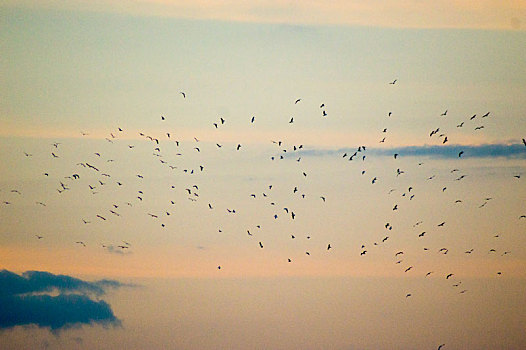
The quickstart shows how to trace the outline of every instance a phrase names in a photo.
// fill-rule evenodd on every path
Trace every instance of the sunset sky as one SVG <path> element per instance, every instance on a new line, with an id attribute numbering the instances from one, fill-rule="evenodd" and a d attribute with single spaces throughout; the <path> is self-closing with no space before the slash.
<path id="1" fill-rule="evenodd" d="M 526 5 L 521 1 L 288 1 L 272 0 L 250 1 L 19 1 L 5 0 L 0 7 L 0 298 L 0 349 L 118 349 L 168 348 L 173 349 L 438 349 L 518 349 L 526 347 L 526 88 Z"/>

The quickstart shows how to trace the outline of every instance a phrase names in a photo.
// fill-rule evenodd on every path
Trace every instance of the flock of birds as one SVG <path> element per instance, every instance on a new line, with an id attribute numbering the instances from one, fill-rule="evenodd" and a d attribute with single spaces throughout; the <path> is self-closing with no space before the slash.
<path id="1" fill-rule="evenodd" d="M 126 215 L 127 208 L 140 206 L 141 212 L 134 212 L 134 216 L 144 215 L 162 228 L 166 227 L 166 219 L 175 214 L 176 200 L 171 198 L 164 209 L 148 208 L 143 205 L 148 195 L 142 182 L 146 181 L 144 173 L 136 172 L 125 176 L 112 172 L 113 164 L 121 160 L 112 158 L 101 152 L 93 152 L 89 158 L 80 160 L 71 166 L 72 171 L 66 174 L 59 174 L 52 169 L 42 171 L 42 176 L 56 181 L 56 195 L 60 196 L 72 190 L 94 196 L 109 190 L 112 194 L 113 202 L 100 208 L 95 215 L 78 217 L 79 224 L 89 225 L 96 221 L 104 223 Z M 168 171 L 182 176 L 184 183 L 163 184 L 167 193 L 178 192 L 183 194 L 189 202 L 199 204 L 203 210 L 223 210 L 226 215 L 237 215 L 237 210 L 235 205 L 219 209 L 211 199 L 205 199 L 201 194 L 202 185 L 195 181 L 197 175 L 207 174 L 207 165 L 197 162 L 183 166 L 179 159 L 189 152 L 200 154 L 208 148 L 196 137 L 189 141 L 178 140 L 173 131 L 165 130 L 161 136 L 141 132 L 137 135 L 149 145 L 152 158 Z M 282 205 L 273 198 L 274 185 L 268 185 L 264 190 L 260 189 L 246 195 L 251 200 L 261 200 L 274 209 L 272 220 L 297 220 L 298 214 L 292 205 Z M 360 163 L 359 176 L 366 178 L 372 187 L 382 180 L 379 175 L 369 175 L 366 168 L 368 150 L 376 145 L 361 145 L 353 149 L 339 154 L 343 161 Z M 302 166 L 302 152 L 307 148 L 302 144 L 289 144 L 280 140 L 272 140 L 275 151 L 268 159 L 272 162 L 293 160 Z M 125 147 L 129 152 L 128 161 L 134 157 L 134 150 L 136 146 L 123 127 L 119 127 L 107 134 L 106 141 L 111 148 L 118 143 L 126 143 Z M 390 222 L 382 223 L 386 233 L 376 241 L 362 243 L 357 253 L 363 258 L 372 253 L 373 249 L 391 239 L 394 225 Z M 479 115 L 474 114 L 456 125 L 457 130 L 469 129 L 473 132 L 481 132 L 484 128 L 484 119 L 493 117 L 489 111 Z M 265 248 L 264 235 L 261 234 L 261 225 L 257 223 L 253 226 L 242 229 L 260 250 Z M 445 146 L 451 140 L 446 129 L 442 126 L 432 128 L 429 133 L 429 141 Z M 0 203 L 6 206 L 16 206 L 18 197 L 23 196 L 23 190 L 16 188 L 0 191 L 0 196 L 4 197 Z M 404 265 L 405 250 L 398 250 L 393 252 L 395 263 L 400 265 L 402 271 L 409 274 L 416 269 L 414 265 Z M 62 152 L 63 144 L 59 142 L 51 144 L 48 153 L 40 155 L 58 161 L 64 158 Z M 102 248 L 115 252 L 126 252 L 133 246 L 127 241 L 111 244 L 101 243 Z M 415 239 L 423 240 L 430 232 L 429 224 L 419 220 L 413 226 L 417 233 Z M 134 189 L 125 193 L 135 193 L 125 199 L 118 197 L 117 189 L 129 186 L 123 179 L 127 177 L 134 177 Z M 467 293 L 468 289 L 460 288 L 462 281 L 457 279 L 454 271 L 445 274 L 441 278 L 451 282 L 453 287 L 459 287 L 459 294 Z M 410 186 L 402 190 L 400 200 L 412 201 L 419 192 L 416 188 Z M 243 145 L 237 142 L 232 146 L 218 142 L 212 146 L 218 150 L 230 147 L 230 152 L 243 152 Z M 312 194 L 302 192 L 301 186 L 295 185 L 291 188 L 290 198 L 305 198 Z M 228 121 L 223 116 L 211 123 L 210 128 L 218 130 L 228 126 Z M 469 174 L 463 173 L 458 167 L 450 170 L 454 181 L 463 181 Z M 388 143 L 388 128 L 380 128 L 378 144 Z M 446 247 L 433 248 L 423 247 L 424 251 L 434 250 L 439 254 L 447 255 L 450 249 Z M 333 249 L 334 243 L 326 241 L 317 249 L 329 252 Z M 325 194 L 319 193 L 314 196 L 321 206 L 330 198 Z M 406 176 L 406 171 L 401 166 L 393 170 L 396 178 Z M 319 107 L 321 118 L 329 118 L 325 104 L 321 103 Z M 308 181 L 309 174 L 302 168 L 298 173 L 298 177 Z M 510 250 L 499 251 L 492 249 L 487 253 L 505 255 L 511 254 Z M 482 208 L 492 201 L 493 197 L 485 197 L 478 207 Z M 403 210 L 401 203 L 395 203 L 392 208 L 393 213 Z M 85 248 L 91 242 L 78 240 L 73 243 Z M 47 207 L 46 200 L 35 200 L 35 206 Z M 168 118 L 161 114 L 159 120 L 160 126 L 166 125 Z M 247 119 L 248 126 L 257 124 L 256 116 Z M 437 118 L 447 118 L 449 110 L 445 109 Z M 35 152 L 26 152 L 22 155 L 32 160 Z M 433 181 L 437 174 L 429 174 L 426 181 Z M 441 228 L 446 225 L 446 221 L 441 221 L 434 226 Z M 396 187 L 389 190 L 387 196 L 401 189 Z M 398 160 L 403 154 L 393 153 L 393 159 Z M 285 257 L 283 262 L 292 263 L 294 258 Z M 293 101 L 294 105 L 301 104 L 303 99 L 299 98 Z M 424 278 L 431 276 L 434 271 L 425 271 Z M 462 150 L 455 155 L 459 158 L 466 156 Z M 393 112 L 388 112 L 386 118 L 396 118 Z M 36 240 L 46 239 L 43 235 L 35 234 Z M 475 249 L 469 248 L 464 254 L 472 254 Z M 295 118 L 291 116 L 287 123 L 294 124 Z M 526 215 L 522 215 L 516 219 L 526 221 Z M 462 204 L 462 198 L 455 200 L 454 204 Z M 305 250 L 305 256 L 311 256 L 311 250 Z M 180 92 L 184 101 L 187 97 L 185 92 Z M 398 80 L 394 79 L 389 85 L 396 85 Z M 82 136 L 87 137 L 90 133 L 82 131 Z M 448 185 L 444 184 L 442 192 L 447 191 Z M 409 291 L 404 297 L 409 298 L 413 295 Z M 516 173 L 515 178 L 520 181 L 521 175 Z M 296 234 L 291 234 L 291 239 L 296 239 Z M 496 275 L 501 275 L 503 271 L 496 271 Z M 427 224 L 428 229 L 419 229 Z M 218 264 L 216 269 L 221 270 L 222 266 Z M 305 235 L 306 239 L 310 239 L 311 235 Z M 526 140 L 521 140 L 526 147 Z M 87 178 L 87 183 L 81 181 Z M 223 230 L 218 228 L 219 234 Z M 439 350 L 445 345 L 441 344 Z"/>

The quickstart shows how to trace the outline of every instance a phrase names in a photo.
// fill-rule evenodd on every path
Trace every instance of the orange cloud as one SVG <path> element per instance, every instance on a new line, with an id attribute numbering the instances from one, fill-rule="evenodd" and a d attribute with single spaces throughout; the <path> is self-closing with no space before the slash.
<path id="1" fill-rule="evenodd" d="M 326 1 L 316 0 L 297 1 L 283 0 L 255 0 L 251 1 L 231 0 L 222 1 L 206 0 L 187 1 L 179 0 L 136 0 L 128 1 L 106 0 L 86 1 L 82 0 L 62 1 L 7 0 L 4 6 L 17 6 L 37 8 L 59 8 L 84 11 L 125 13 L 138 16 L 154 16 L 212 20 L 313 25 L 340 25 L 406 28 L 461 28 L 511 30 L 525 30 L 526 2 L 518 0 L 481 0 L 477 1 L 461 0 L 439 0 L 433 1 L 403 0 L 399 1 L 383 0 Z"/>

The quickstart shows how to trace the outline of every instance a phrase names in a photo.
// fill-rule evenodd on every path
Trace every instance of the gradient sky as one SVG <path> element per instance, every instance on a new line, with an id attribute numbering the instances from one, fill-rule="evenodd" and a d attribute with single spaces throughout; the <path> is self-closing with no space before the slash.
<path id="1" fill-rule="evenodd" d="M 0 320 L 0 348 L 125 348 L 224 349 L 435 349 L 442 343 L 445 349 L 525 348 L 526 226 L 526 154 L 526 62 L 525 5 L 519 1 L 398 1 L 303 2 L 277 1 L 96 1 L 6 1 L 0 7 L 0 267 L 3 278 L 30 286 L 37 283 L 24 271 L 43 271 L 50 281 L 42 297 L 40 286 L 28 287 L 26 294 L 0 291 L 0 303 L 14 300 L 27 311 L 52 301 L 58 309 L 77 297 L 92 312 L 60 322 L 43 317 L 32 322 L 10 317 Z M 92 290 L 64 289 L 52 281 L 63 280 L 94 286 L 109 278 L 112 287 L 94 296 Z M 97 321 L 95 305 L 106 317 Z"/>

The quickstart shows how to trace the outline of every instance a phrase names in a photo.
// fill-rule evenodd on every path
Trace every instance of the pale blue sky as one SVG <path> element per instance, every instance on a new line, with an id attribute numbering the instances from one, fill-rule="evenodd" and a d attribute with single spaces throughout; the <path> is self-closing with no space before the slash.
<path id="1" fill-rule="evenodd" d="M 415 143 L 418 136 L 429 131 L 421 126 L 447 108 L 455 120 L 491 110 L 499 119 L 496 128 L 486 131 L 487 142 L 520 140 L 519 128 L 525 109 L 526 64 L 521 58 L 526 56 L 525 32 L 477 30 L 394 29 L 332 26 L 274 25 L 183 20 L 171 18 L 147 17 L 51 10 L 35 11 L 3 7 L 1 39 L 3 44 L 1 121 L 4 134 L 34 128 L 49 132 L 103 129 L 110 122 L 114 126 L 125 123 L 128 128 L 139 129 L 152 128 L 152 124 L 162 113 L 177 121 L 174 127 L 195 129 L 212 122 L 220 115 L 242 125 L 252 115 L 257 115 L 260 130 L 282 131 L 291 114 L 316 115 L 319 104 L 325 103 L 332 118 L 325 124 L 327 132 L 370 134 L 370 130 L 392 110 L 398 118 L 412 126 L 404 129 L 405 136 Z M 312 131 L 314 123 L 297 118 L 298 126 Z M 386 82 L 399 78 L 396 92 Z M 292 102 L 299 98 L 303 98 L 303 104 L 294 109 Z M 188 93 L 188 99 L 183 104 L 179 90 Z M 345 146 L 339 138 L 336 145 Z"/>

